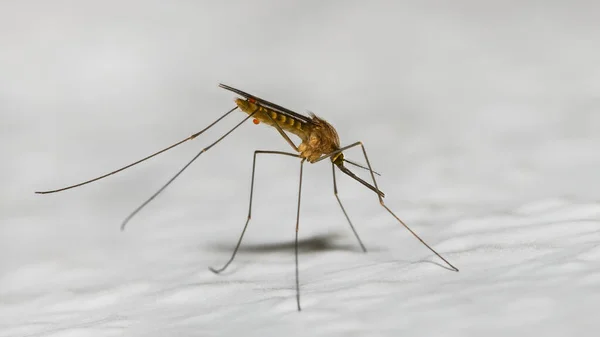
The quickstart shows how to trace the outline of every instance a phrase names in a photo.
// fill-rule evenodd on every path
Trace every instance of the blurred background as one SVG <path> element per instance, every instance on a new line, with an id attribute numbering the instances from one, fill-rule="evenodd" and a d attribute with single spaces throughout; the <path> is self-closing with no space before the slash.
<path id="1" fill-rule="evenodd" d="M 217 87 L 218 83 L 228 84 L 303 114 L 313 112 L 335 125 L 343 144 L 363 140 L 374 168 L 384 175 L 378 181 L 392 209 L 433 236 L 458 218 L 494 215 L 540 201 L 597 202 L 600 134 L 600 45 L 599 2 L 593 1 L 155 1 L 0 1 L 0 281 L 0 298 L 11 299 L 2 310 L 32 314 L 31 300 L 56 296 L 67 284 L 149 278 L 181 263 L 189 273 L 205 273 L 205 263 L 225 261 L 246 217 L 252 155 L 255 149 L 290 150 L 274 129 L 247 123 L 209 151 L 133 221 L 124 234 L 117 228 L 124 217 L 160 186 L 188 160 L 244 117 L 241 113 L 234 114 L 202 136 L 148 162 L 100 182 L 56 195 L 34 195 L 34 191 L 63 187 L 108 172 L 197 132 L 231 108 L 235 95 Z M 288 158 L 266 157 L 259 159 L 255 208 L 258 229 L 248 235 L 251 243 L 287 241 L 292 238 L 299 164 Z M 302 233 L 309 237 L 340 229 L 348 246 L 354 244 L 333 197 L 329 164 L 306 165 Z M 340 193 L 370 245 L 393 246 L 391 241 L 380 241 L 383 226 L 395 227 L 368 190 L 339 174 Z M 401 232 L 392 240 L 402 240 L 413 249 L 422 249 Z M 353 150 L 346 157 L 365 163 L 359 150 Z M 229 248 L 211 252 L 213 242 Z M 200 263 L 198 250 L 209 250 Z M 62 270 L 82 271 L 66 277 Z M 194 247 L 186 256 L 178 250 Z"/>

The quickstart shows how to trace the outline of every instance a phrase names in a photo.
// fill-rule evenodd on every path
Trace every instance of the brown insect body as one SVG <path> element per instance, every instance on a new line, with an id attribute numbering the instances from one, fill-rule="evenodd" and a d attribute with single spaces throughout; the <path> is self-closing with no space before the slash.
<path id="1" fill-rule="evenodd" d="M 297 147 L 301 157 L 312 163 L 313 163 L 322 156 L 340 149 L 340 142 L 338 134 L 333 126 L 323 119 L 311 113 L 310 118 L 302 116 L 307 119 L 301 119 L 295 116 L 280 112 L 265 106 L 251 102 L 252 101 L 239 98 L 235 102 L 240 109 L 248 114 L 253 114 L 254 118 L 267 125 L 275 127 L 275 121 L 281 129 L 294 134 L 300 138 L 303 142 Z M 332 161 L 337 164 L 343 162 L 343 154 L 340 153 L 331 157 Z"/>

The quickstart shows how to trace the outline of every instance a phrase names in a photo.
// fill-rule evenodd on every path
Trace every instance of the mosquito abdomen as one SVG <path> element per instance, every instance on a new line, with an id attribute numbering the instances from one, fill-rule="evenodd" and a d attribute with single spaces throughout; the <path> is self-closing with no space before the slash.
<path id="1" fill-rule="evenodd" d="M 258 105 L 243 99 L 236 99 L 236 103 L 241 110 L 248 114 L 254 113 L 253 117 L 257 120 L 267 125 L 274 126 L 273 120 L 274 122 L 275 120 L 281 129 L 295 134 L 303 140 L 308 138 L 307 130 L 308 126 L 301 120 L 283 114 L 260 105 Z"/>

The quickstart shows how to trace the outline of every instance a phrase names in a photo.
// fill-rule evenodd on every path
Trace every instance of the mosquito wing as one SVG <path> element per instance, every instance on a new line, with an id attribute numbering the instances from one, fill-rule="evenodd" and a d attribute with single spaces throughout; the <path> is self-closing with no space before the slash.
<path id="1" fill-rule="evenodd" d="M 308 117 L 288 109 L 276 104 L 263 99 L 240 90 L 224 84 L 219 84 L 219 87 L 226 89 L 246 98 L 255 100 L 265 107 L 287 116 L 291 118 L 296 119 L 308 124 L 313 124 L 312 119 Z"/>

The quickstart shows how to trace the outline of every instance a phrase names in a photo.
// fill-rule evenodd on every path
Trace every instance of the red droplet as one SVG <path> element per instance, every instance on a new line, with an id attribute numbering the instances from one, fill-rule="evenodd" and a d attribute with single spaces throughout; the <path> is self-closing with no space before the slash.
<path id="1" fill-rule="evenodd" d="M 249 97 L 248 100 L 249 102 L 255 104 L 257 101 L 255 98 L 251 97 Z"/>
<path id="2" fill-rule="evenodd" d="M 259 120 L 255 118 L 254 120 L 253 118 L 253 123 L 257 125 L 261 122 Z"/>

